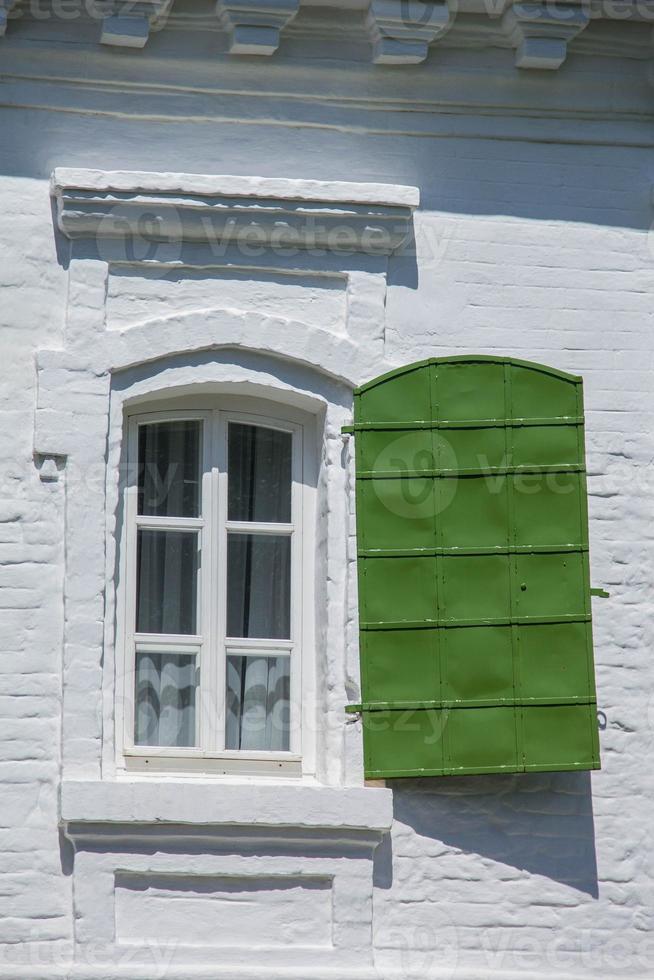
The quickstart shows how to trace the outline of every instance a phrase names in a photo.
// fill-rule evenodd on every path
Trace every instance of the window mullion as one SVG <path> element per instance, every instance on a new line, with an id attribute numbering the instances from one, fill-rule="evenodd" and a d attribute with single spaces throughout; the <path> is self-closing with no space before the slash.
<path id="1" fill-rule="evenodd" d="M 295 523 L 273 523 L 237 521 L 227 521 L 226 526 L 227 530 L 233 533 L 256 534 L 289 535 L 294 533 L 295 529 Z"/>
<path id="2" fill-rule="evenodd" d="M 225 642 L 228 651 L 241 651 L 255 654 L 262 650 L 265 654 L 275 655 L 276 650 L 281 654 L 290 654 L 295 644 L 293 640 L 273 639 L 242 637 L 227 637 Z"/>
<path id="3" fill-rule="evenodd" d="M 200 653 L 203 643 L 203 637 L 200 635 L 186 634 L 161 634 L 133 633 L 134 643 L 139 650 L 158 650 L 165 651 L 182 647 L 187 648 L 196 654 Z"/>
<path id="4" fill-rule="evenodd" d="M 227 518 L 227 427 L 223 413 L 217 409 L 214 413 L 213 430 L 214 434 L 213 509 L 214 538 L 213 543 L 214 566 L 213 605 L 214 624 L 212 631 L 212 657 L 214 665 L 214 698 L 213 713 L 215 726 L 213 749 L 221 753 L 225 748 L 226 678 L 225 637 L 227 626 L 227 535 L 225 529 Z"/>
<path id="5" fill-rule="evenodd" d="M 212 746 L 212 685 L 213 667 L 211 651 L 212 635 L 210 596 L 213 578 L 213 566 L 211 469 L 212 465 L 212 417 L 209 413 L 204 422 L 203 439 L 201 493 L 203 527 L 201 533 L 202 552 L 200 573 L 201 577 L 200 607 L 199 612 L 203 640 L 200 663 L 200 692 L 198 716 L 198 745 L 204 752 Z"/>
<path id="6" fill-rule="evenodd" d="M 292 551 L 291 556 L 291 638 L 293 642 L 291 666 L 290 691 L 290 751 L 300 755 L 302 751 L 302 710 L 303 692 L 302 669 L 302 653 L 304 645 L 303 628 L 303 604 L 302 600 L 303 578 L 302 491 L 303 449 L 301 432 L 296 429 L 293 440 L 291 516 L 295 532 L 291 540 Z"/>
<path id="7" fill-rule="evenodd" d="M 188 531 L 202 531 L 205 521 L 201 518 L 183 518 L 156 516 L 137 515 L 135 519 L 137 528 L 144 528 L 153 530 Z"/>
<path id="8" fill-rule="evenodd" d="M 136 592 L 137 574 L 137 541 L 138 531 L 136 523 L 137 511 L 137 486 L 130 484 L 127 489 L 125 518 L 126 524 L 126 578 L 130 585 L 126 593 L 123 641 L 124 646 L 123 655 L 124 670 L 123 675 L 122 721 L 123 729 L 122 735 L 125 748 L 131 748 L 134 744 L 135 714 L 135 683 L 136 655 L 135 632 L 137 600 Z M 128 429 L 128 460 L 132 463 L 137 458 L 138 444 L 138 423 L 131 418 Z"/>

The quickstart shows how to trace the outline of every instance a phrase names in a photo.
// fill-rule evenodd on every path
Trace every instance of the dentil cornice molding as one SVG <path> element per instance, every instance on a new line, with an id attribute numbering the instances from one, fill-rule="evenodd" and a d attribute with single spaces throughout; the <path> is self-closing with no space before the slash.
<path id="1" fill-rule="evenodd" d="M 139 0 L 135 2 L 115 0 L 111 5 L 109 14 L 103 19 L 100 40 L 103 44 L 123 47 L 142 48 L 147 43 L 151 29 L 159 29 L 164 25 L 174 0 Z"/>
<path id="2" fill-rule="evenodd" d="M 19 0 L 0 0 L 0 38 L 5 34 L 9 15 Z"/>
<path id="3" fill-rule="evenodd" d="M 424 61 L 427 57 L 429 46 L 445 34 L 451 26 L 454 17 L 453 10 L 446 0 L 435 0 L 431 2 L 417 2 L 413 0 L 372 0 L 367 19 L 367 25 L 373 47 L 373 61 L 378 64 L 414 64 Z"/>
<path id="4" fill-rule="evenodd" d="M 66 36 L 55 30 L 52 43 L 57 50 L 73 46 L 82 23 L 102 12 L 97 38 L 108 50 L 112 47 L 144 48 L 154 31 L 218 34 L 217 51 L 237 56 L 274 55 L 285 33 L 289 42 L 285 59 L 303 58 L 303 44 L 314 59 L 320 43 L 326 59 L 337 58 L 343 43 L 352 41 L 365 56 L 367 39 L 370 59 L 380 67 L 380 75 L 396 66 L 417 64 L 426 60 L 430 50 L 448 47 L 467 50 L 513 49 L 518 69 L 554 70 L 563 65 L 573 41 L 578 55 L 639 59 L 651 57 L 654 22 L 654 0 L 496 0 L 356 0 L 356 10 L 352 0 L 321 0 L 321 7 L 314 6 L 314 0 L 219 0 L 200 14 L 179 0 L 92 0 L 66 0 L 79 6 L 79 17 L 67 17 Z M 40 51 L 49 41 L 30 5 L 19 0 L 0 0 L 0 35 L 13 33 L 10 21 L 20 22 L 28 41 L 36 37 Z"/>
<path id="5" fill-rule="evenodd" d="M 573 4 L 535 3 L 514 3 L 504 14 L 502 24 L 509 40 L 516 49 L 516 67 L 526 69 L 537 69 L 556 70 L 563 64 L 567 55 L 568 44 L 584 30 L 591 21 L 587 10 Z"/>
<path id="6" fill-rule="evenodd" d="M 282 31 L 295 16 L 299 9 L 299 0 L 217 0 L 216 11 L 220 24 L 228 34 L 230 54 L 253 55 L 272 55 L 279 45 Z"/>

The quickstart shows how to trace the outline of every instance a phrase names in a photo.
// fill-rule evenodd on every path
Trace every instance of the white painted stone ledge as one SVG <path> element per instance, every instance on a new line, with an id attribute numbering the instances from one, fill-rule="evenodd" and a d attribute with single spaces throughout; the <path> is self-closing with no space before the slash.
<path id="1" fill-rule="evenodd" d="M 156 242 L 181 242 L 204 243 L 219 249 L 228 244 L 248 250 L 261 247 L 287 254 L 289 249 L 388 255 L 398 249 L 409 237 L 413 212 L 419 203 L 419 189 L 410 186 L 254 177 L 66 169 L 55 169 L 51 179 L 51 190 L 56 202 L 58 227 L 68 238 L 101 240 L 127 238 Z"/>
<path id="2" fill-rule="evenodd" d="M 285 964 L 281 967 L 269 966 L 250 968 L 230 965 L 221 970 L 215 966 L 194 965 L 190 967 L 167 966 L 164 980 L 234 980 L 344 980 L 342 969 L 317 966 L 297 968 Z M 0 980 L 153 980 L 153 967 L 134 964 L 124 967 L 111 964 L 96 967 L 80 964 L 61 966 L 50 964 L 44 967 L 0 966 Z M 480 980 L 535 980 L 533 971 L 508 971 L 457 967 L 454 975 L 451 966 L 431 966 L 428 980 Z M 386 967 L 382 969 L 348 968 L 346 980 L 406 980 L 406 972 L 399 969 Z M 538 980 L 591 980 L 589 973 L 538 972 Z M 624 980 L 625 974 L 603 973 L 603 980 Z M 629 974 L 629 980 L 651 980 L 651 974 Z"/>
<path id="3" fill-rule="evenodd" d="M 51 190 L 56 195 L 73 189 L 103 192 L 151 192 L 277 198 L 333 203 L 348 203 L 355 204 L 374 203 L 415 208 L 420 204 L 420 192 L 417 187 L 391 184 L 247 176 L 191 174 L 163 172 L 123 171 L 109 171 L 81 168 L 55 168 L 51 178 Z"/>
<path id="4" fill-rule="evenodd" d="M 180 824 L 202 826 L 289 827 L 308 830 L 387 832 L 391 827 L 393 815 L 392 793 L 389 789 L 348 787 L 341 788 L 285 784 L 281 785 L 246 784 L 223 782 L 162 781 L 116 782 L 97 781 L 63 781 L 61 789 L 61 818 L 64 824 Z"/>
<path id="5" fill-rule="evenodd" d="M 294 967 L 289 965 L 248 967 L 231 965 L 192 965 L 180 966 L 173 964 L 165 966 L 165 980 L 390 980 L 390 974 L 381 974 L 373 967 L 348 966 L 345 972 L 343 967 L 330 967 L 317 963 L 321 950 L 317 955 L 312 951 L 314 962 L 301 967 Z M 75 963 L 69 970 L 61 972 L 25 973 L 3 973 L 0 969 L 0 980 L 46 980 L 61 978 L 68 980 L 151 980 L 158 975 L 151 965 L 145 966 L 133 963 L 128 965 L 108 964 L 99 968 Z M 392 980 L 406 980 L 406 974 L 398 974 Z M 451 975 L 443 974 L 443 980 L 451 980 Z M 488 980 L 487 976 L 479 975 L 479 980 Z M 556 980 L 570 980 L 564 977 Z"/>

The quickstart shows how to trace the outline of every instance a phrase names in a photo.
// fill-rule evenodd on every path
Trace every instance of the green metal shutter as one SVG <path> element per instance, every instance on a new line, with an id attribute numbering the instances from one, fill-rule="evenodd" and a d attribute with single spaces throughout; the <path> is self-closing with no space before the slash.
<path id="1" fill-rule="evenodd" d="M 540 365 L 510 359 L 476 356 L 426 360 L 384 375 L 355 392 L 356 475 L 362 700 L 365 770 L 368 778 L 600 768 L 592 647 L 582 390 L 581 379 Z"/>

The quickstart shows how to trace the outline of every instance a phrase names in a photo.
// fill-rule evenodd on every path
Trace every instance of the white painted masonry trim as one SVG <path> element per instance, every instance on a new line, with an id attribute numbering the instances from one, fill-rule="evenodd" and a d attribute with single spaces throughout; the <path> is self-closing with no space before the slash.
<path id="1" fill-rule="evenodd" d="M 35 453 L 45 457 L 67 456 L 79 438 L 78 424 L 74 414 L 56 398 L 57 379 L 67 372 L 113 373 L 178 354 L 234 348 L 244 348 L 303 364 L 353 387 L 365 380 L 373 367 L 382 373 L 386 362 L 376 361 L 349 338 L 337 336 L 314 325 L 236 310 L 212 310 L 207 312 L 183 314 L 114 332 L 95 335 L 90 330 L 85 337 L 93 337 L 93 346 L 84 357 L 80 348 L 67 351 L 44 349 L 37 353 L 37 369 L 41 382 L 35 425 Z M 50 392 L 48 386 L 51 378 L 54 389 Z"/>
<path id="2" fill-rule="evenodd" d="M 139 192 L 161 194 L 170 193 L 289 199 L 313 202 L 357 204 L 373 203 L 414 209 L 419 203 L 419 189 L 413 186 L 362 182 L 328 181 L 233 175 L 216 175 L 134 171 L 109 171 L 81 168 L 55 168 L 51 180 L 51 191 L 57 198 L 69 191 L 96 191 L 100 193 L 123 192 L 135 193 Z"/>
<path id="3" fill-rule="evenodd" d="M 160 241 L 139 260 L 120 237 L 83 237 L 84 232 L 71 243 L 66 329 L 62 349 L 37 351 L 38 398 L 35 419 L 34 457 L 45 479 L 64 473 L 68 533 L 65 590 L 67 617 L 64 650 L 63 778 L 116 779 L 114 649 L 116 521 L 124 410 L 153 397 L 218 393 L 278 400 L 316 415 L 327 452 L 320 488 L 322 513 L 330 515 L 321 532 L 324 591 L 317 604 L 326 608 L 317 632 L 329 683 L 323 683 L 315 772 L 319 782 L 333 786 L 362 783 L 361 749 L 356 724 L 344 722 L 343 708 L 359 681 L 356 651 L 356 585 L 352 553 L 351 458 L 339 431 L 350 419 L 351 388 L 389 368 L 384 356 L 387 255 L 302 249 L 291 254 L 265 246 L 253 259 L 234 243 L 219 251 L 207 242 Z M 289 318 L 262 313 L 256 306 L 172 310 L 170 314 L 115 327 L 107 320 L 108 281 L 121 270 L 150 282 L 189 270 L 216 283 L 215 302 L 221 302 L 220 276 L 241 268 L 254 278 L 270 269 L 302 286 L 304 276 L 343 280 L 342 322 L 332 328 Z M 400 209 L 405 232 L 419 195 L 414 188 L 326 182 L 57 170 L 51 181 L 61 221 L 69 191 L 87 195 L 91 212 L 96 206 L 109 208 L 119 195 L 172 197 L 190 210 L 207 207 L 205 191 L 262 195 L 248 198 L 248 207 L 271 199 L 320 200 L 329 212 L 333 205 L 341 221 L 356 225 L 361 213 L 351 207 Z M 75 218 L 69 213 L 73 230 L 89 229 Z M 107 484 L 96 478 L 106 469 Z"/>
<path id="4" fill-rule="evenodd" d="M 230 54 L 269 56 L 273 54 L 279 46 L 282 31 L 296 15 L 300 5 L 299 0 L 217 0 L 216 13 L 219 23 L 228 34 Z"/>
<path id="5" fill-rule="evenodd" d="M 427 58 L 430 45 L 445 35 L 452 24 L 455 14 L 454 3 L 443 0 L 430 1 L 419 4 L 408 4 L 402 0 L 372 0 L 366 21 L 373 48 L 373 61 L 377 64 L 393 65 L 418 64 Z"/>
<path id="6" fill-rule="evenodd" d="M 362 252 L 373 255 L 388 255 L 398 249 L 409 236 L 412 215 L 419 202 L 419 189 L 406 186 L 243 177 L 56 169 L 52 177 L 52 193 L 56 200 L 58 228 L 70 238 L 123 238 L 136 236 L 146 240 L 208 243 L 217 248 L 232 244 L 245 248 L 303 249 L 332 252 Z"/>
<path id="7" fill-rule="evenodd" d="M 74 920 L 76 969 L 68 975 L 77 980 L 95 978 L 94 965 L 102 958 L 103 978 L 126 980 L 151 980 L 155 975 L 187 979 L 221 977 L 315 980 L 349 978 L 377 980 L 371 948 L 374 851 L 392 822 L 392 793 L 388 790 L 276 786 L 143 784 L 71 783 L 62 785 L 62 824 L 75 852 Z M 216 932 L 215 900 L 246 890 L 248 907 L 237 906 L 235 910 L 257 933 Z M 162 930 L 149 902 L 162 889 L 178 899 L 172 918 Z M 193 920 L 183 920 L 185 896 L 192 895 Z M 279 934 L 281 913 L 306 927 L 282 920 L 287 942 Z M 160 968 L 165 953 L 166 973 L 154 972 L 155 960 Z M 285 896 L 294 896 L 292 907 L 280 905 Z M 298 929 L 295 941 L 288 942 L 288 930 Z"/>
<path id="8" fill-rule="evenodd" d="M 19 0 L 0 0 L 0 37 L 4 36 L 6 32 L 9 16 Z"/>
<path id="9" fill-rule="evenodd" d="M 582 3 L 559 0 L 544 2 L 505 2 L 481 4 L 475 0 L 322 0 L 318 5 L 314 0 L 221 0 L 201 14 L 193 8 L 178 9 L 168 0 L 140 0 L 130 3 L 112 0 L 101 19 L 98 41 L 107 48 L 144 49 L 153 33 L 163 30 L 221 35 L 218 58 L 236 56 L 270 56 L 276 53 L 284 34 L 292 45 L 281 53 L 280 61 L 298 54 L 298 42 L 310 45 L 317 23 L 321 23 L 324 38 L 337 48 L 344 37 L 369 42 L 370 56 L 376 64 L 396 66 L 413 65 L 427 60 L 431 44 L 446 50 L 454 48 L 468 50 L 517 48 L 517 67 L 555 70 L 565 61 L 568 43 L 592 22 L 603 21 L 627 28 L 627 32 L 588 31 L 590 37 L 574 49 L 576 54 L 627 57 L 627 45 L 639 48 L 638 31 L 651 22 L 651 1 L 643 0 L 638 3 Z M 37 8 L 33 11 L 13 0 L 0 0 L 0 38 L 5 33 L 8 19 L 42 21 Z M 90 18 L 99 16 L 89 4 L 85 16 L 72 19 L 67 43 L 86 37 Z M 311 19 L 306 16 L 308 7 L 313 7 Z M 55 34 L 55 45 L 61 42 L 61 35 Z M 316 16 L 315 7 L 322 8 L 322 14 Z"/>
<path id="10" fill-rule="evenodd" d="M 562 65 L 567 56 L 569 43 L 581 33 L 590 23 L 590 15 L 586 9 L 571 5 L 536 3 L 514 3 L 505 13 L 502 19 L 502 25 L 510 42 L 516 49 L 516 67 L 524 69 L 556 70 Z"/>
<path id="11" fill-rule="evenodd" d="M 386 788 L 332 788 L 277 781 L 272 785 L 244 783 L 240 781 L 203 782 L 111 783 L 99 781 L 66 781 L 62 785 L 61 816 L 65 824 L 123 823 L 218 825 L 261 827 L 290 827 L 312 829 L 362 830 L 379 833 L 389 831 L 392 821 L 392 792 Z M 79 834 L 89 834 L 80 826 Z"/>
<path id="12" fill-rule="evenodd" d="M 326 976 L 376 979 L 372 950 L 373 855 L 392 818 L 391 790 L 364 788 L 360 724 L 343 711 L 358 691 L 357 615 L 351 451 L 340 430 L 351 418 L 352 388 L 389 367 L 384 357 L 388 248 L 367 249 L 367 228 L 388 226 L 398 241 L 409 235 L 418 195 L 413 188 L 196 176 L 57 171 L 52 182 L 60 228 L 69 237 L 67 317 L 61 349 L 36 352 L 38 385 L 34 449 L 42 479 L 59 481 L 66 517 L 61 824 L 74 849 L 75 980 L 94 978 L 90 953 L 103 949 L 103 977 L 129 980 L 152 975 L 149 913 L 142 895 L 170 890 L 196 896 L 204 915 L 229 888 L 243 889 L 267 909 L 270 878 L 280 877 L 289 902 L 309 902 L 319 944 L 280 944 L 273 935 L 265 953 L 221 936 L 197 947 L 181 936 L 166 975 L 187 980 L 207 976 L 207 960 L 219 956 L 233 977 L 319 980 Z M 263 398 L 308 413 L 315 421 L 317 455 L 315 543 L 315 681 L 309 674 L 306 719 L 314 727 L 303 749 L 303 775 L 218 771 L 205 766 L 127 772 L 116 757 L 121 711 L 116 699 L 121 656 L 115 624 L 125 620 L 120 585 L 121 487 L 126 415 L 179 398 Z M 216 244 L 214 233 L 196 236 L 198 215 L 211 218 L 213 207 L 232 209 L 259 230 L 258 254 L 248 252 L 243 235 Z M 309 246 L 316 213 L 331 228 L 345 227 L 356 250 Z M 273 233 L 278 216 L 296 218 L 298 248 L 276 248 Z M 160 282 L 201 282 L 200 292 L 183 290 L 170 307 Z M 161 233 L 140 249 L 141 219 Z M 232 277 L 256 283 L 256 291 L 230 288 Z M 300 313 L 284 315 L 289 294 Z M 147 299 L 137 312 L 134 289 Z M 157 312 L 148 320 L 150 296 Z M 109 288 L 123 279 L 122 291 Z"/>
<path id="13" fill-rule="evenodd" d="M 174 0 L 139 0 L 135 3 L 121 0 L 114 0 L 108 15 L 103 18 L 100 42 L 107 45 L 132 48 L 143 48 L 148 40 L 151 29 L 157 29 L 164 25 Z"/>
<path id="14" fill-rule="evenodd" d="M 187 124 L 187 98 L 180 98 L 179 85 L 196 103 L 193 126 L 234 124 L 236 133 L 246 135 L 256 112 L 256 126 L 268 132 L 272 141 L 279 126 L 315 126 L 318 133 L 347 133 L 404 140 L 408 137 L 488 141 L 505 140 L 572 145 L 652 146 L 650 56 L 649 35 L 640 20 L 623 33 L 600 32 L 597 41 L 592 26 L 571 44 L 577 55 L 566 63 L 565 79 L 556 80 L 556 72 L 515 71 L 515 52 L 496 18 L 491 38 L 480 32 L 478 21 L 462 33 L 479 47 L 496 46 L 502 62 L 484 74 L 484 87 L 473 85 L 465 54 L 447 55 L 406 72 L 387 67 L 371 70 L 367 62 L 337 62 L 338 46 L 347 40 L 347 33 L 336 34 L 330 58 L 312 60 L 311 71 L 298 73 L 294 60 L 276 60 L 274 87 L 268 91 L 261 88 L 256 60 L 231 58 L 228 70 L 211 68 L 201 88 L 186 78 L 186 62 L 171 75 L 168 64 L 157 69 L 153 86 L 147 60 L 130 57 L 131 80 L 116 78 L 114 58 L 87 59 L 82 70 L 73 45 L 57 45 L 45 38 L 39 41 L 40 56 L 51 66 L 44 78 L 36 60 L 26 64 L 22 47 L 2 43 L 3 103 L 26 111 L 36 104 L 55 113 L 62 122 L 72 113 L 136 123 L 145 116 L 171 125 L 175 120 Z M 606 58 L 607 71 L 590 72 L 583 67 L 590 57 Z M 421 112 L 415 112 L 416 84 L 420 89 Z M 457 30 L 456 25 L 442 43 L 449 48 Z M 533 117 L 534 98 L 540 104 L 537 126 Z"/>

